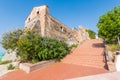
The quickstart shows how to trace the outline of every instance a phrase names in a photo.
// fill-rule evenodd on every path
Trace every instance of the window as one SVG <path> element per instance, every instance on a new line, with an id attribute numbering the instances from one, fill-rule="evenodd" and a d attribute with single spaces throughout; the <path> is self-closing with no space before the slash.
<path id="1" fill-rule="evenodd" d="M 60 27 L 61 31 L 63 31 L 63 27 L 62 26 Z"/>
<path id="2" fill-rule="evenodd" d="M 37 11 L 37 15 L 39 15 L 39 11 Z"/>
<path id="3" fill-rule="evenodd" d="M 60 28 L 62 31 L 62 26 Z"/>
<path id="4" fill-rule="evenodd" d="M 28 18 L 28 21 L 30 21 L 30 18 Z"/>

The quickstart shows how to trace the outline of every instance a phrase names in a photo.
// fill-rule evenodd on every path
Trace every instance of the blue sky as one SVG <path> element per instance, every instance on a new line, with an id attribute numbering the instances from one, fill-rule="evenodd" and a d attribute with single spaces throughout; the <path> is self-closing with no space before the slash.
<path id="1" fill-rule="evenodd" d="M 0 0 L 0 40 L 3 33 L 7 32 L 16 28 L 24 28 L 24 22 L 26 18 L 32 9 L 33 7 L 43 5 L 45 4 L 48 5 L 49 9 L 49 13 L 54 17 L 66 25 L 71 28 L 74 27 L 78 28 L 79 25 L 81 25 L 87 28 L 91 29 L 96 32 L 97 32 L 96 22 L 97 24 L 99 17 L 99 16 L 103 14 L 114 7 L 120 5 L 120 0 Z M 5 51 L 0 45 L 0 52 L 4 52 Z"/>

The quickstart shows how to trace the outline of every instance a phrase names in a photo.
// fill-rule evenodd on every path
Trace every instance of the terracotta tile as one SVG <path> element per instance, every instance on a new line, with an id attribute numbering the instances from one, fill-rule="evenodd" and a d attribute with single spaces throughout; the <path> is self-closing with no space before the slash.
<path id="1" fill-rule="evenodd" d="M 103 68 L 105 64 L 103 61 L 103 54 L 104 50 L 103 43 L 101 40 L 89 40 L 87 41 L 86 41 L 81 45 L 77 48 L 70 54 L 63 59 L 62 62 L 53 64 L 32 72 L 28 74 L 21 70 L 14 71 L 7 74 L 1 77 L 0 76 L 0 80 L 63 80 L 65 79 L 78 77 L 92 75 L 104 73 L 109 72 Z"/>

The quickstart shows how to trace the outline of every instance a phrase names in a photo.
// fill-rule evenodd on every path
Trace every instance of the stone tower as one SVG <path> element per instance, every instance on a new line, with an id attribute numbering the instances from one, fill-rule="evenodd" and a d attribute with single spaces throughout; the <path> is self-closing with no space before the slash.
<path id="1" fill-rule="evenodd" d="M 85 33 L 87 33 L 83 27 L 78 30 L 76 29 L 71 29 L 66 26 L 56 19 L 50 15 L 48 11 L 48 7 L 45 5 L 42 6 L 34 7 L 31 12 L 27 18 L 25 22 L 25 28 L 32 30 L 33 30 L 38 34 L 43 37 L 49 37 L 54 38 L 60 41 L 64 41 L 70 45 L 75 44 L 81 43 L 83 41 L 87 39 L 88 39 L 88 35 Z"/>
<path id="2" fill-rule="evenodd" d="M 44 33 L 45 29 L 45 28 L 46 19 L 45 21 L 46 17 L 45 17 L 48 13 L 48 7 L 45 5 L 42 6 L 34 7 L 32 11 L 27 18 L 25 22 L 25 28 L 30 28 L 28 29 L 34 30 L 42 36 L 45 36 L 45 31 Z"/>

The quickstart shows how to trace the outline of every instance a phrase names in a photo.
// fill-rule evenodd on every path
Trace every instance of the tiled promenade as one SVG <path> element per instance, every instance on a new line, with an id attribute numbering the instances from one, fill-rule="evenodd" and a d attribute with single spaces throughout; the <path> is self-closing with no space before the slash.
<path id="1" fill-rule="evenodd" d="M 89 41 L 85 41 L 82 45 L 77 48 L 70 54 L 65 57 L 60 63 L 56 63 L 52 65 L 47 66 L 38 70 L 32 72 L 28 74 L 21 70 L 17 70 L 9 73 L 1 77 L 0 76 L 0 80 L 61 80 L 73 78 L 85 76 L 99 74 L 103 73 L 107 73 L 108 71 L 104 69 L 104 64 L 105 66 L 104 59 L 104 55 L 103 57 L 104 49 L 104 48 L 102 40 L 87 40 Z"/>

